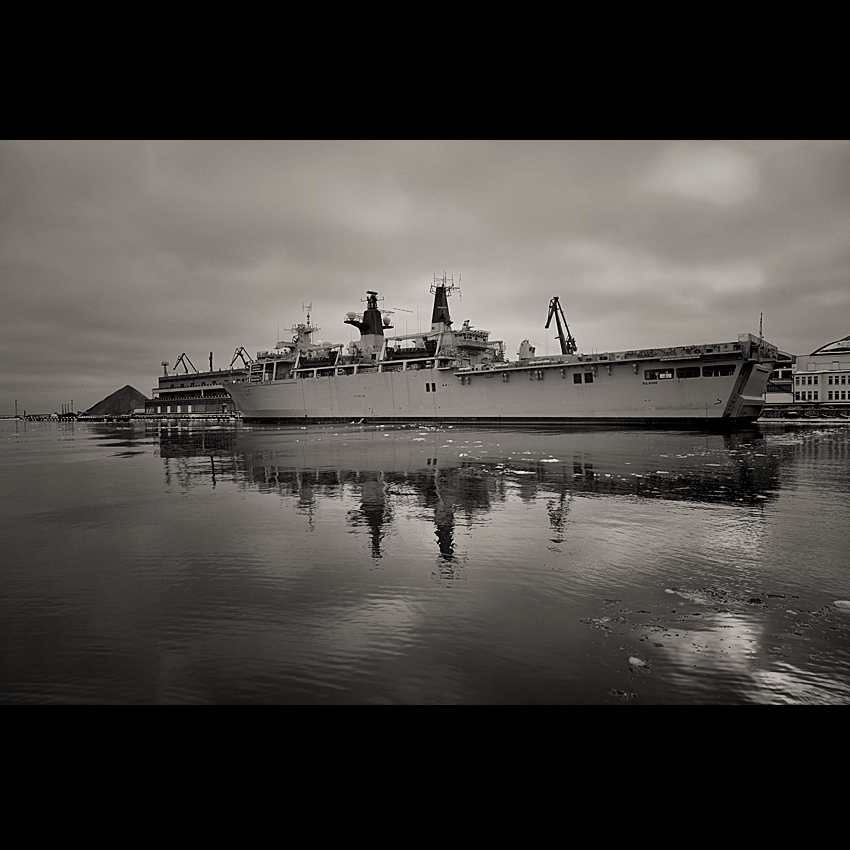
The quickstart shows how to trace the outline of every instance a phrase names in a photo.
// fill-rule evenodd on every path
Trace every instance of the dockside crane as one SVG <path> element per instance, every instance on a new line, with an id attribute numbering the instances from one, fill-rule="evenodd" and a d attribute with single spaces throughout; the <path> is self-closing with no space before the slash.
<path id="1" fill-rule="evenodd" d="M 181 362 L 187 375 L 189 372 L 189 366 L 191 366 L 192 370 L 197 373 L 198 371 L 185 352 L 183 352 L 174 364 L 174 371 L 177 375 Z"/>
<path id="2" fill-rule="evenodd" d="M 557 339 L 560 340 L 561 354 L 574 354 L 577 350 L 577 345 L 575 340 L 570 332 L 562 309 L 560 305 L 559 299 L 556 295 L 550 302 L 548 316 L 545 328 L 549 329 L 553 315 L 555 319 L 558 331 Z"/>
<path id="3" fill-rule="evenodd" d="M 238 358 L 241 358 L 243 364 L 246 368 L 250 368 L 251 362 L 252 362 L 245 349 L 240 346 L 235 351 L 229 367 L 232 370 L 234 364 Z"/>

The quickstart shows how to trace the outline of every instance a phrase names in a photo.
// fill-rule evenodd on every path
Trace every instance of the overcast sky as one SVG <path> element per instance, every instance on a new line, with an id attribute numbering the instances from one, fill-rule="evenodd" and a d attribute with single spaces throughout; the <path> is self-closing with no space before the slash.
<path id="1" fill-rule="evenodd" d="M 358 333 L 342 323 L 347 310 L 362 310 L 366 289 L 377 289 L 400 334 L 429 326 L 433 274 L 462 276 L 461 293 L 449 301 L 454 321 L 468 320 L 505 342 L 512 359 L 522 338 L 556 351 L 555 328 L 544 330 L 549 300 L 558 294 L 581 352 L 735 340 L 739 332 L 757 332 L 763 311 L 765 338 L 796 355 L 850 334 L 850 144 L 846 142 L 679 141 L 571 142 L 0 142 L 0 271 L 2 275 L 0 411 L 52 412 L 71 400 L 82 411 L 127 383 L 149 396 L 165 360 L 173 364 L 184 351 L 198 369 L 228 366 L 238 345 L 252 353 L 275 346 L 278 331 L 304 319 L 303 304 L 311 303 L 319 339 L 346 343 Z"/>

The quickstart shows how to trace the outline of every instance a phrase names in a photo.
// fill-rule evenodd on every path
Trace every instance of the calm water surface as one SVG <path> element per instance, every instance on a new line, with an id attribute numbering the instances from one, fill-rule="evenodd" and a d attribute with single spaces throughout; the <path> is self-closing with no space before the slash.
<path id="1" fill-rule="evenodd" d="M 195 427 L 6 422 L 0 422 L 0 701 L 7 703 L 850 703 L 850 427 L 764 428 L 730 436 L 658 431 L 532 432 L 416 427 Z"/>

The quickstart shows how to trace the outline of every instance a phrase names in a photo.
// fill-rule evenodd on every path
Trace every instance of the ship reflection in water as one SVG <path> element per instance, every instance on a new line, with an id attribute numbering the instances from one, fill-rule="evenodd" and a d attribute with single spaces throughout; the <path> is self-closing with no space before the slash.
<path id="1" fill-rule="evenodd" d="M 843 551 L 850 514 L 850 428 L 755 430 L 726 435 L 673 431 L 527 431 L 362 425 L 212 428 L 140 425 L 75 427 L 70 434 L 55 425 L 7 440 L 2 468 L 20 485 L 15 500 L 6 500 L 9 565 L 0 600 L 1 645 L 18 647 L 0 663 L 0 698 L 7 701 L 451 703 L 850 703 L 850 582 Z M 55 487 L 45 489 L 37 459 L 50 458 Z M 57 567 L 44 567 L 53 545 Z"/>
<path id="2" fill-rule="evenodd" d="M 306 518 L 305 530 L 315 531 L 321 503 L 336 499 L 346 503 L 346 529 L 366 531 L 372 558 L 382 558 L 385 538 L 394 536 L 398 509 L 416 507 L 415 519 L 433 521 L 436 547 L 426 547 L 422 555 L 438 555 L 441 561 L 455 561 L 455 528 L 458 515 L 464 528 L 489 523 L 488 514 L 517 497 L 523 502 L 546 501 L 552 543 L 562 543 L 571 501 L 577 495 L 629 497 L 715 503 L 755 504 L 771 498 L 777 487 L 778 456 L 757 452 L 731 435 L 693 438 L 683 435 L 691 450 L 685 453 L 664 453 L 657 459 L 670 469 L 656 470 L 655 457 L 643 458 L 646 445 L 663 443 L 670 438 L 624 431 L 616 435 L 617 448 L 598 454 L 613 434 L 519 432 L 370 427 L 355 429 L 274 429 L 261 426 L 242 431 L 194 431 L 168 427 L 158 431 L 159 453 L 166 461 L 166 480 L 171 485 L 174 472 L 169 459 L 181 459 L 178 477 L 187 483 L 192 476 L 212 482 L 224 476 L 275 494 Z M 413 516 L 405 509 L 403 522 Z M 553 457 L 553 451 L 568 458 Z"/>
<path id="3" fill-rule="evenodd" d="M 845 702 L 850 696 L 845 668 L 822 663 L 833 649 L 846 663 L 849 616 L 833 603 L 850 596 L 837 542 L 827 534 L 813 538 L 811 525 L 833 512 L 839 541 L 846 523 L 847 431 L 824 435 L 767 434 L 709 435 L 625 431 L 513 432 L 490 430 L 330 426 L 322 428 L 256 428 L 216 434 L 160 430 L 157 441 L 169 476 L 175 460 L 194 485 L 226 479 L 241 488 L 276 497 L 276 519 L 257 526 L 247 519 L 245 544 L 273 543 L 285 573 L 299 563 L 325 591 L 337 582 L 359 597 L 358 606 L 337 611 L 339 628 L 358 646 L 364 641 L 397 660 L 396 679 L 370 695 L 349 681 L 336 698 L 453 701 L 784 701 Z M 806 473 L 808 453 L 843 492 L 817 493 Z M 789 504 L 789 490 L 808 497 Z M 812 650 L 826 654 L 813 663 Z"/>

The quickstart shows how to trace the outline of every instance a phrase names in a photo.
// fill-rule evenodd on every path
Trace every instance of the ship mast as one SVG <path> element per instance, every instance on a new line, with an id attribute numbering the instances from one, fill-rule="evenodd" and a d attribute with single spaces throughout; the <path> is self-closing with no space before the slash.
<path id="1" fill-rule="evenodd" d="M 577 344 L 570 332 L 562 309 L 560 305 L 559 299 L 556 295 L 550 301 L 548 317 L 545 328 L 548 329 L 554 315 L 558 331 L 557 339 L 559 340 L 562 354 L 566 355 L 576 353 L 577 349 Z"/>
<path id="2" fill-rule="evenodd" d="M 431 326 L 431 332 L 440 332 L 449 330 L 452 323 L 448 306 L 448 296 L 456 291 L 460 293 L 459 285 L 454 285 L 453 276 L 449 279 L 444 271 L 441 279 L 434 275 L 434 282 L 431 287 L 431 293 L 435 295 Z M 461 279 L 459 275 L 459 284 Z"/>

